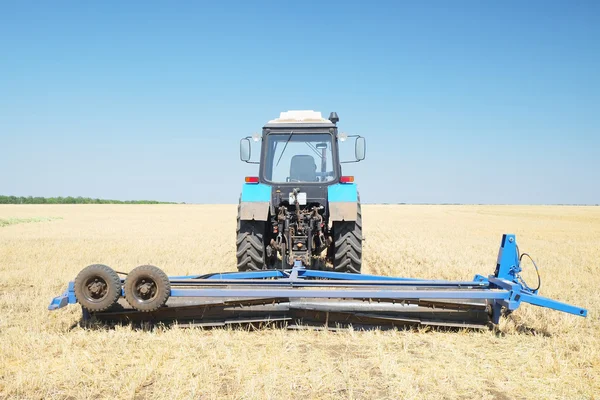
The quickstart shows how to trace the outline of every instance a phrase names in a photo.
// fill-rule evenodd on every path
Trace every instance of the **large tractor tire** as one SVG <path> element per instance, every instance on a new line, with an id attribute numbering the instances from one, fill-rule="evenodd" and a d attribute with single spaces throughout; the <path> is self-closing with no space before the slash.
<path id="1" fill-rule="evenodd" d="M 362 217 L 360 199 L 357 204 L 357 217 L 356 221 L 333 221 L 334 248 L 333 265 L 336 272 L 360 273 L 362 262 Z"/>
<path id="2" fill-rule="evenodd" d="M 237 227 L 236 249 L 237 265 L 238 271 L 254 271 L 264 269 L 266 265 L 265 256 L 265 245 L 264 240 L 265 222 L 252 220 L 240 220 L 240 207 L 238 204 Z"/>

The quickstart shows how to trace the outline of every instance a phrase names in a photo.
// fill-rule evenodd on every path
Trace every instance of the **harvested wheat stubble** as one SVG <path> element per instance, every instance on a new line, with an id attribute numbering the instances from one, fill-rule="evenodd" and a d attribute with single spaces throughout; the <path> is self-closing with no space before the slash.
<path id="1" fill-rule="evenodd" d="M 541 268 L 543 282 L 541 294 L 590 309 L 586 319 L 525 305 L 501 323 L 499 331 L 468 331 L 442 332 L 428 329 L 387 332 L 363 332 L 289 331 L 271 328 L 253 332 L 231 329 L 200 330 L 175 328 L 146 331 L 126 327 L 82 329 L 76 326 L 81 312 L 75 305 L 53 313 L 46 310 L 50 298 L 60 293 L 84 266 L 98 262 L 126 271 L 143 264 L 153 264 L 174 275 L 235 270 L 235 205 L 0 205 L 0 219 L 54 216 L 62 218 L 50 222 L 9 225 L 0 229 L 0 398 L 237 398 L 497 398 L 594 398 L 600 391 L 600 289 L 600 207 L 518 206 L 458 206 L 364 205 L 364 273 L 446 279 L 471 279 L 475 273 L 489 274 L 493 270 L 502 233 L 516 233 L 521 250 L 532 254 Z M 533 269 L 526 269 L 526 277 L 534 281 Z"/>

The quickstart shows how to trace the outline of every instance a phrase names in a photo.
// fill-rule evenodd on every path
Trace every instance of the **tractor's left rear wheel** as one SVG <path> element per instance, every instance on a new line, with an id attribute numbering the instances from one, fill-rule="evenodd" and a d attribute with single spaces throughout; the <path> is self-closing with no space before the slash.
<path id="1" fill-rule="evenodd" d="M 265 241 L 265 230 L 266 224 L 264 221 L 248 220 L 241 220 L 240 213 L 241 204 L 238 207 L 236 237 L 236 248 L 237 268 L 239 272 L 261 270 L 267 268 Z"/>
<path id="2" fill-rule="evenodd" d="M 239 271 L 252 271 L 265 269 L 266 264 L 265 257 L 264 234 L 264 229 L 265 223 L 262 221 L 247 221 L 243 220 L 238 223 L 236 246 L 237 267 Z"/>

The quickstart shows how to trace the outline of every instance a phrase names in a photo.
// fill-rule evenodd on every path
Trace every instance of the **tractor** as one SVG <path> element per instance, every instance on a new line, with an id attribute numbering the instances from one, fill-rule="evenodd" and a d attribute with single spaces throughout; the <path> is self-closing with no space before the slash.
<path id="1" fill-rule="evenodd" d="M 259 164 L 258 176 L 247 176 L 243 185 L 238 208 L 237 225 L 237 267 L 239 271 L 251 271 L 267 269 L 290 269 L 298 260 L 305 268 L 320 270 L 331 269 L 337 272 L 360 273 L 362 261 L 362 225 L 360 199 L 354 177 L 343 175 L 341 164 L 345 162 L 359 162 L 365 158 L 366 142 L 363 137 L 338 132 L 339 116 L 333 111 L 327 120 L 319 112 L 305 110 L 282 112 L 279 117 L 268 122 L 262 129 L 262 135 L 256 134 L 240 139 L 240 159 L 246 163 Z M 351 146 L 354 142 L 354 158 L 349 160 L 340 160 L 340 145 Z M 260 146 L 260 157 L 258 161 L 252 158 L 252 148 Z"/>

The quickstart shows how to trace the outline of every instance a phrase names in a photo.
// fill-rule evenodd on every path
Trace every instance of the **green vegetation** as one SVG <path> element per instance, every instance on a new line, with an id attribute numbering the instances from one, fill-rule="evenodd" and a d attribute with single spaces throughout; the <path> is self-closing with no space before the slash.
<path id="1" fill-rule="evenodd" d="M 55 220 L 62 219 L 62 217 L 34 217 L 32 218 L 0 218 L 0 227 L 3 227 L 11 225 L 23 223 L 42 222 L 50 221 Z"/>
<path id="2" fill-rule="evenodd" d="M 115 200 L 97 199 L 85 197 L 52 197 L 48 198 L 42 197 L 34 197 L 30 196 L 26 197 L 22 196 L 4 196 L 0 195 L 0 204 L 177 204 L 170 202 L 162 202 L 151 200 L 131 200 L 125 201 Z"/>

